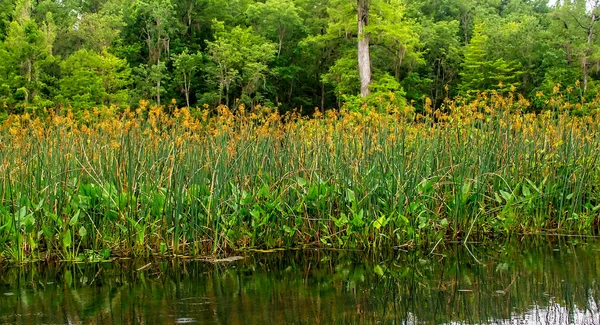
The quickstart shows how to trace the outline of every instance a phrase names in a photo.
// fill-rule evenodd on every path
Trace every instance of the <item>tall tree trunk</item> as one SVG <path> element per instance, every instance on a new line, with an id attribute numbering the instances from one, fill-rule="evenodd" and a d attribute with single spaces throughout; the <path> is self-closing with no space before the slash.
<path id="1" fill-rule="evenodd" d="M 159 107 L 161 104 L 160 89 L 161 85 L 161 81 L 162 80 L 158 79 L 156 87 L 157 104 Z"/>
<path id="2" fill-rule="evenodd" d="M 189 95 L 191 83 L 189 81 L 188 83 L 188 78 L 185 74 L 184 77 L 184 81 L 185 87 L 184 92 L 185 90 L 186 103 L 186 107 L 190 108 L 190 102 Z M 191 76 L 190 77 L 191 79 Z"/>
<path id="3" fill-rule="evenodd" d="M 229 95 L 230 83 L 228 82 L 226 82 L 225 96 L 226 100 L 226 105 L 229 109 L 229 97 L 228 93 Z"/>
<path id="4" fill-rule="evenodd" d="M 358 0 L 358 62 L 361 85 L 361 95 L 363 98 L 369 95 L 369 85 L 371 81 L 371 64 L 369 46 L 370 41 L 369 36 L 365 29 L 368 25 L 369 21 L 369 0 Z"/>
<path id="5" fill-rule="evenodd" d="M 285 34 L 285 30 L 284 28 L 280 28 L 279 33 L 279 41 L 278 52 L 277 56 L 278 58 L 281 54 L 282 49 L 283 41 Z"/>
<path id="6" fill-rule="evenodd" d="M 161 82 L 161 77 L 159 74 L 159 76 L 157 79 L 156 90 L 157 106 L 160 106 L 161 104 L 160 92 Z M 160 58 L 159 56 L 157 63 L 159 68 L 160 68 Z"/>

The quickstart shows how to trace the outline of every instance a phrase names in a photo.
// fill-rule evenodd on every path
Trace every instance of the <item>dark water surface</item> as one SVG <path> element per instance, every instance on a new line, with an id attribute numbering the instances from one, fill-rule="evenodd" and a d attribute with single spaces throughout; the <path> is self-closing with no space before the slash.
<path id="1" fill-rule="evenodd" d="M 600 314 L 598 307 L 600 288 L 600 245 L 552 238 L 497 245 L 447 245 L 434 253 L 391 250 L 377 253 L 313 250 L 252 254 L 239 261 L 215 264 L 198 261 L 141 261 L 123 260 L 111 263 L 79 264 L 67 263 L 32 265 L 0 269 L 0 323 L 37 324 L 162 324 L 186 323 L 207 324 L 437 324 L 600 324 Z"/>

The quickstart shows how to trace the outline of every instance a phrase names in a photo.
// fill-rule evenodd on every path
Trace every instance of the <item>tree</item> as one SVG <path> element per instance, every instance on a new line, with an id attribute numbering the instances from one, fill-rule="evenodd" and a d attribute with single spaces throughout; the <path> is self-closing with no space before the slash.
<path id="1" fill-rule="evenodd" d="M 41 76 L 45 73 L 44 69 L 50 61 L 54 61 L 52 48 L 56 33 L 51 13 L 46 15 L 46 19 L 42 22 L 41 27 L 31 18 L 32 6 L 30 0 L 22 0 L 16 4 L 14 19 L 8 27 L 7 35 L 2 45 L 1 57 L 0 70 L 4 75 L 3 88 L 14 94 L 13 99 L 20 101 L 26 106 L 30 103 L 35 102 L 42 104 L 48 104 L 40 101 L 41 90 L 47 85 L 43 84 Z"/>
<path id="2" fill-rule="evenodd" d="M 369 85 L 371 82 L 371 62 L 369 46 L 369 41 L 370 39 L 369 34 L 366 30 L 369 24 L 369 20 L 370 0 L 357 0 L 358 30 L 358 64 L 361 86 L 361 95 L 363 98 L 369 96 Z"/>
<path id="3" fill-rule="evenodd" d="M 424 57 L 429 68 L 428 73 L 433 83 L 430 89 L 429 95 L 435 104 L 439 104 L 444 98 L 449 96 L 450 87 L 454 82 L 458 76 L 462 59 L 463 50 L 459 36 L 459 23 L 456 19 L 452 21 L 442 21 L 438 22 L 426 21 L 423 24 L 421 38 L 423 46 Z"/>
<path id="4" fill-rule="evenodd" d="M 335 63 L 329 68 L 329 72 L 323 74 L 323 80 L 334 84 L 338 98 L 342 95 L 349 95 L 346 91 L 355 88 L 350 85 L 353 79 L 347 78 L 357 73 L 356 81 L 361 97 L 367 97 L 371 91 L 370 86 L 372 79 L 383 77 L 387 74 L 393 75 L 399 82 L 402 77 L 401 66 L 406 65 L 405 58 L 410 57 L 413 64 L 420 59 L 415 50 L 418 43 L 418 34 L 411 30 L 412 23 L 408 22 L 404 17 L 404 9 L 399 0 L 370 0 L 367 4 L 360 3 L 363 7 L 360 11 L 361 15 L 360 24 L 349 24 L 349 17 L 358 17 L 358 8 L 345 1 L 341 1 L 336 4 L 335 9 L 330 11 L 330 21 L 325 32 L 322 36 L 313 37 L 312 43 L 320 42 L 331 44 L 333 54 L 337 56 Z M 347 64 L 349 53 L 355 53 L 359 63 L 352 66 Z M 363 32 L 358 32 L 361 27 Z M 368 8 L 368 14 L 364 11 Z"/>
<path id="5" fill-rule="evenodd" d="M 275 104 L 281 111 L 295 109 L 311 114 L 316 106 L 323 110 L 350 102 L 357 107 L 390 90 L 398 98 L 413 100 L 417 107 L 427 95 L 439 106 L 447 96 L 464 95 L 516 86 L 519 92 L 543 105 L 545 100 L 535 94 L 553 92 L 554 84 L 581 85 L 577 96 L 593 97 L 600 86 L 599 0 L 562 0 L 553 2 L 552 8 L 546 0 L 183 0 L 85 0 L 0 0 L 0 103 L 13 112 L 58 104 L 81 102 L 83 106 L 123 102 L 119 99 L 105 99 L 111 92 L 93 76 L 81 71 L 69 70 L 62 62 L 81 50 L 87 50 L 91 61 L 84 61 L 80 53 L 68 62 L 95 67 L 93 60 L 108 60 L 108 55 L 134 68 L 132 87 L 119 88 L 119 98 L 125 96 L 133 106 L 140 99 L 153 98 L 159 105 L 164 97 L 173 96 L 191 106 L 198 102 L 229 105 L 234 97 L 248 103 Z M 86 95 L 83 85 L 91 87 Z"/>
<path id="6" fill-rule="evenodd" d="M 142 29 L 148 51 L 148 63 L 149 67 L 152 72 L 150 74 L 156 82 L 155 88 L 156 90 L 156 99 L 157 105 L 161 106 L 161 94 L 163 87 L 163 78 L 166 66 L 162 60 L 163 56 L 169 57 L 171 36 L 174 35 L 179 28 L 177 21 L 174 16 L 176 6 L 169 0 L 151 0 L 148 2 L 138 2 L 139 17 L 142 19 Z M 159 66 L 155 70 L 151 67 L 155 65 Z"/>
<path id="7" fill-rule="evenodd" d="M 109 48 L 119 36 L 119 35 L 124 25 L 121 15 L 113 14 L 106 12 L 101 12 L 97 13 L 87 13 L 82 15 L 78 22 L 78 27 L 76 31 L 77 36 L 81 38 L 82 42 L 82 47 L 89 50 L 93 50 L 99 52 Z"/>
<path id="8" fill-rule="evenodd" d="M 160 103 L 161 97 L 166 91 L 164 84 L 169 80 L 169 76 L 165 62 L 161 61 L 160 63 L 151 65 L 149 64 L 141 64 L 137 67 L 133 68 L 133 78 L 136 86 L 133 91 L 134 97 L 134 102 L 137 102 L 142 99 L 154 98 L 157 104 Z"/>
<path id="9" fill-rule="evenodd" d="M 406 11 L 402 3 L 404 0 L 380 0 L 372 1 L 370 20 L 368 28 L 372 50 L 371 51 L 371 59 L 374 70 L 380 69 L 385 70 L 400 80 L 401 76 L 401 69 L 403 65 L 410 68 L 410 63 L 414 63 L 421 60 L 421 55 L 418 48 L 422 40 L 419 39 L 419 26 L 404 16 Z M 380 67 L 376 67 L 377 61 L 381 61 Z M 407 65 L 407 58 L 412 61 Z"/>
<path id="10" fill-rule="evenodd" d="M 518 71 L 519 63 L 512 61 L 507 61 L 502 58 L 495 59 L 491 58 L 487 49 L 489 36 L 485 32 L 486 24 L 480 23 L 475 26 L 473 37 L 466 49 L 465 56 L 460 75 L 462 80 L 460 87 L 461 91 L 464 95 L 470 96 L 478 92 L 508 88 L 515 85 L 520 73 Z"/>
<path id="11" fill-rule="evenodd" d="M 579 59 L 582 68 L 583 82 L 583 90 L 585 93 L 588 89 L 589 77 L 589 72 L 592 62 L 600 60 L 600 49 L 596 43 L 600 16 L 600 0 L 585 1 L 583 0 L 576 0 L 574 1 L 563 1 L 556 10 L 555 15 L 556 20 L 555 28 L 561 36 L 562 44 L 566 51 L 569 58 L 575 57 Z"/>
<path id="12" fill-rule="evenodd" d="M 241 97 L 245 95 L 250 96 L 258 89 L 259 81 L 264 78 L 268 68 L 267 63 L 274 57 L 276 50 L 275 45 L 257 34 L 250 28 L 243 28 L 239 26 L 234 27 L 230 31 L 226 31 L 223 24 L 219 22 L 215 22 L 216 38 L 213 42 L 207 40 L 208 50 L 208 55 L 212 63 L 208 68 L 208 71 L 218 83 L 219 103 L 221 103 L 224 91 L 226 105 L 229 105 L 229 91 L 231 87 L 239 84 L 241 87 Z"/>
<path id="13" fill-rule="evenodd" d="M 131 71 L 126 62 L 105 51 L 101 53 L 97 53 L 83 49 L 76 52 L 67 59 L 61 63 L 61 67 L 63 75 L 61 82 L 61 98 L 64 102 L 73 106 L 78 110 L 89 108 L 100 105 L 110 106 L 111 105 L 123 105 L 127 104 L 129 97 L 127 88 L 131 83 Z"/>
<path id="14" fill-rule="evenodd" d="M 247 9 L 247 14 L 252 25 L 256 26 L 257 30 L 264 36 L 271 40 L 277 41 L 278 46 L 277 57 L 281 55 L 284 41 L 287 36 L 297 30 L 302 30 L 302 21 L 299 14 L 299 9 L 292 0 L 268 0 L 264 3 L 258 2 Z"/>
<path id="15" fill-rule="evenodd" d="M 10 0 L 0 0 L 0 41 L 4 40 L 8 27 L 12 19 L 12 16 L 14 12 L 14 1 Z"/>
<path id="16" fill-rule="evenodd" d="M 174 73 L 175 77 L 179 84 L 181 89 L 185 96 L 186 102 L 187 107 L 190 107 L 190 92 L 192 80 L 195 74 L 199 69 L 200 64 L 202 59 L 202 53 L 189 54 L 186 48 L 181 54 L 173 55 L 172 60 L 175 69 Z"/>

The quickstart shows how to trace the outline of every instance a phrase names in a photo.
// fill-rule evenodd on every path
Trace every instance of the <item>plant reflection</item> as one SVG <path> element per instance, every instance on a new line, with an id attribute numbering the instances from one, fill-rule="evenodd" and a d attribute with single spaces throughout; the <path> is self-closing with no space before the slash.
<path id="1" fill-rule="evenodd" d="M 268 321 L 273 324 L 389 323 L 404 324 L 422 323 L 453 324 L 503 323 L 544 324 L 566 323 L 589 324 L 599 323 L 598 301 L 600 266 L 600 255 L 595 244 L 563 243 L 556 238 L 550 240 L 505 243 L 498 248 L 490 245 L 450 246 L 436 253 L 391 251 L 376 253 L 312 250 L 250 255 L 243 260 L 221 264 L 214 264 L 198 261 L 145 261 L 123 260 L 115 263 L 30 265 L 0 271 L 0 322 L 33 324 L 44 323 L 81 323 L 85 324 L 134 323 L 146 324 L 183 323 L 250 324 Z M 150 267 L 138 270 L 150 262 Z"/>

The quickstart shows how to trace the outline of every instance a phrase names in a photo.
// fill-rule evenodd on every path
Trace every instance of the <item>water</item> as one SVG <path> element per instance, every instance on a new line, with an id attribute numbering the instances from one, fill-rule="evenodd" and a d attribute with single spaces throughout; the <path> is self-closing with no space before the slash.
<path id="1" fill-rule="evenodd" d="M 141 261 L 125 260 L 109 263 L 85 264 L 59 263 L 0 269 L 0 323 L 35 324 L 272 324 L 350 324 L 354 323 L 381 324 L 600 324 L 600 312 L 598 308 L 600 269 L 600 245 L 593 243 L 566 242 L 556 238 L 495 245 L 449 245 L 434 252 L 406 252 L 392 249 L 376 253 L 315 250 L 252 254 L 241 260 L 215 264 L 198 261 Z"/>

